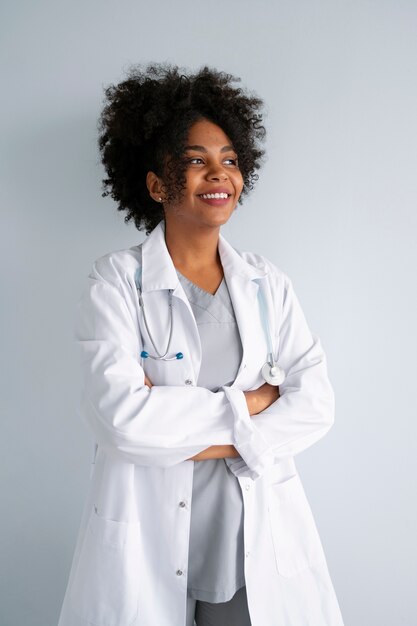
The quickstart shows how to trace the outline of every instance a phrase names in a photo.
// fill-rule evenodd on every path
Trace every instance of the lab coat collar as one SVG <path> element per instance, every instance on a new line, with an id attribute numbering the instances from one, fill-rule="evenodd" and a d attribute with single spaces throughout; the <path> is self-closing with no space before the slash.
<path id="1" fill-rule="evenodd" d="M 176 289 L 179 283 L 178 276 L 165 242 L 165 223 L 162 219 L 142 244 L 142 292 L 144 293 L 156 290 L 167 289 Z M 266 276 L 267 270 L 258 268 L 246 262 L 221 234 L 219 234 L 218 250 L 226 279 L 238 275 L 247 280 L 255 280 Z"/>

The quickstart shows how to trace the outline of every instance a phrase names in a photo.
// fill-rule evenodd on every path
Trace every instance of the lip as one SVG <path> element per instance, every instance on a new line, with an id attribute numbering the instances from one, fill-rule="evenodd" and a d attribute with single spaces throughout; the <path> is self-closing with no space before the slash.
<path id="1" fill-rule="evenodd" d="M 198 196 L 199 200 L 213 207 L 222 207 L 226 205 L 230 202 L 231 198 L 231 194 L 230 196 L 229 194 L 227 198 L 217 198 L 219 199 L 212 198 L 214 199 L 205 198 Z M 213 193 L 217 193 L 215 192 L 210 192 Z"/>

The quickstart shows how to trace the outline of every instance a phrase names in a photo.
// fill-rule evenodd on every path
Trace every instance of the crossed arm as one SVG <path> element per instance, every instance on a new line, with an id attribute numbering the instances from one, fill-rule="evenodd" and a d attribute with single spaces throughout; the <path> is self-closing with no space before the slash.
<path id="1" fill-rule="evenodd" d="M 257 389 L 244 392 L 245 397 L 250 415 L 254 415 L 259 413 L 267 408 L 280 397 L 279 388 L 265 383 Z M 189 459 L 199 461 L 211 459 L 228 458 L 232 458 L 240 456 L 235 446 L 229 444 L 225 445 L 214 445 L 207 448 Z M 153 386 L 149 378 L 145 376 L 145 384 L 151 388 Z"/>

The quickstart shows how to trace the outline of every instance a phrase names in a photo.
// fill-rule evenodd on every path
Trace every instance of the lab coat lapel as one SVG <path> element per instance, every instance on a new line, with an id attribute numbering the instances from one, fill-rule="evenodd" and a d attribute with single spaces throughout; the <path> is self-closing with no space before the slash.
<path id="1" fill-rule="evenodd" d="M 229 291 L 241 339 L 243 351 L 242 360 L 235 381 L 232 386 L 243 387 L 249 379 L 257 387 L 260 379 L 260 368 L 267 357 L 267 345 L 260 315 L 258 296 L 259 282 L 267 283 L 267 271 L 256 267 L 243 259 L 240 255 L 221 235 L 219 241 L 219 252 L 223 267 L 225 278 Z"/>
<path id="2" fill-rule="evenodd" d="M 173 337 L 172 346 L 174 354 L 177 348 L 184 353 L 184 359 L 190 358 L 194 374 L 194 381 L 198 378 L 202 358 L 201 343 L 195 318 L 188 299 L 179 280 L 165 241 L 165 224 L 162 220 L 142 244 L 142 290 L 148 319 L 154 322 L 155 336 L 163 342 L 167 340 L 169 329 L 168 306 L 168 290 L 173 289 Z M 159 325 L 155 326 L 156 320 L 159 320 Z M 188 345 L 188 350 L 183 347 Z"/>

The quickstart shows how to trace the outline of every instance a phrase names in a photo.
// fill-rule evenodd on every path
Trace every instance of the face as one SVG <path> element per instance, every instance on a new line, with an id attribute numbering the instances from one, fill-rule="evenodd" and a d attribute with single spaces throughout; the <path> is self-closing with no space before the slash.
<path id="1" fill-rule="evenodd" d="M 185 156 L 187 164 L 185 175 L 185 188 L 181 197 L 171 205 L 164 203 L 164 210 L 167 223 L 174 221 L 182 226 L 213 227 L 218 227 L 227 222 L 236 206 L 243 188 L 243 178 L 238 165 L 237 155 L 230 140 L 220 127 L 204 118 L 196 122 L 190 128 L 186 143 Z"/>

